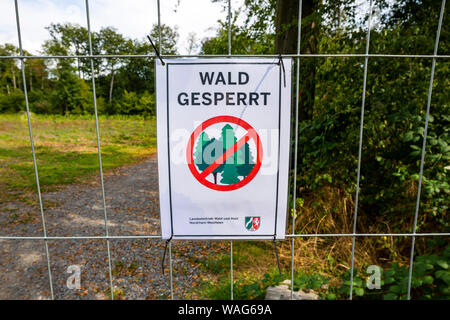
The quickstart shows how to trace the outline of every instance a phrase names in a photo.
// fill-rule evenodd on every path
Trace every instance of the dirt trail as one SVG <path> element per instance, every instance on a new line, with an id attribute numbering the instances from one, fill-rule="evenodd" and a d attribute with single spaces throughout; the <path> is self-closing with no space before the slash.
<path id="1" fill-rule="evenodd" d="M 104 176 L 109 235 L 147 235 L 160 233 L 157 168 L 156 156 L 152 156 L 142 163 L 117 169 Z M 48 242 L 55 299 L 108 299 L 109 286 L 108 265 L 106 240 L 52 240 Z M 161 258 L 164 247 L 163 240 L 127 240 L 110 240 L 114 287 L 117 297 L 129 299 L 156 299 L 170 297 L 170 291 L 167 267 L 164 276 L 161 272 Z M 104 213 L 100 183 L 98 177 L 96 182 L 84 185 L 69 185 L 55 192 L 44 193 L 43 198 L 47 232 L 48 236 L 98 236 L 105 235 Z M 0 240 L 0 299 L 50 299 L 50 292 L 44 241 L 23 240 Z M 194 261 L 207 255 L 211 249 L 209 244 L 194 242 L 178 242 L 173 244 L 174 258 L 174 288 L 175 298 L 185 298 L 190 288 L 199 282 L 201 271 Z M 0 234 L 6 236 L 42 236 L 43 232 L 39 209 L 20 202 L 10 202 L 0 208 Z M 71 274 L 66 271 L 70 265 L 81 265 L 81 289 L 69 289 L 66 283 Z M 213 246 L 220 246 L 219 242 Z"/>

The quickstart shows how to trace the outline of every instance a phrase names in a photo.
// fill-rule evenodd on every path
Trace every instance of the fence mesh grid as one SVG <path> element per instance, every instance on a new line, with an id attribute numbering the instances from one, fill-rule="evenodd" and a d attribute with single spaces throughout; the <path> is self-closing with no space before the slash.
<path id="1" fill-rule="evenodd" d="M 411 283 L 414 264 L 415 237 L 449 237 L 450 233 L 416 233 L 420 202 L 426 144 L 435 69 L 437 59 L 449 59 L 450 55 L 438 55 L 439 40 L 442 26 L 446 0 L 442 0 L 435 40 L 433 55 L 393 54 L 369 54 L 373 0 L 369 0 L 369 9 L 367 27 L 365 54 L 300 54 L 302 10 L 302 0 L 299 0 L 297 54 L 282 54 L 281 57 L 290 57 L 296 59 L 296 93 L 299 89 L 300 58 L 329 57 L 343 57 L 364 58 L 363 83 L 361 106 L 356 189 L 353 219 L 353 232 L 344 234 L 340 233 L 318 234 L 295 234 L 295 228 L 297 180 L 293 179 L 292 196 L 292 206 L 293 214 L 291 232 L 285 236 L 291 239 L 291 300 L 294 292 L 294 259 L 295 245 L 294 240 L 298 237 L 352 237 L 349 299 L 353 299 L 353 282 L 356 241 L 357 237 L 411 237 L 407 299 L 411 299 Z M 122 54 L 118 55 L 94 55 L 92 51 L 91 30 L 91 22 L 89 10 L 89 0 L 85 0 L 86 22 L 88 33 L 89 55 L 23 55 L 22 39 L 18 0 L 14 0 L 17 32 L 20 55 L 10 56 L 0 56 L 0 59 L 18 59 L 20 62 L 29 134 L 43 231 L 43 236 L 0 236 L 0 240 L 27 240 L 44 241 L 51 299 L 54 299 L 54 295 L 51 268 L 51 259 L 49 254 L 48 245 L 48 240 L 79 240 L 94 239 L 105 240 L 107 249 L 110 294 L 110 298 L 114 300 L 114 292 L 111 262 L 110 240 L 117 239 L 145 239 L 154 240 L 161 239 L 161 235 L 110 236 L 108 230 L 108 218 L 104 185 L 97 106 L 95 87 L 94 59 L 123 58 L 141 58 L 156 59 L 155 54 L 141 55 Z M 105 236 L 48 236 L 47 231 L 35 152 L 29 105 L 25 71 L 25 59 L 72 59 L 82 58 L 89 59 L 90 63 L 98 156 L 99 166 L 99 174 L 102 196 L 105 232 Z M 410 233 L 357 233 L 356 229 L 358 213 L 359 189 L 361 173 L 361 161 L 363 140 L 364 118 L 368 63 L 369 59 L 378 57 L 389 58 L 424 58 L 432 60 L 426 109 L 423 144 L 422 144 L 418 187 L 414 215 L 414 224 Z M 228 13 L 227 17 L 228 29 L 228 55 L 164 55 L 164 48 L 160 47 L 161 58 L 202 57 L 267 57 L 278 58 L 279 55 L 260 54 L 256 55 L 233 55 L 231 49 L 231 0 L 228 0 Z M 295 177 L 297 172 L 299 98 L 296 94 L 295 120 L 294 129 L 295 136 L 294 149 L 294 165 L 293 169 Z M 169 282 L 171 299 L 174 299 L 173 286 L 172 242 L 168 244 L 169 258 Z M 230 240 L 230 299 L 233 300 L 233 241 Z M 160 0 L 156 0 L 157 4 L 158 36 L 159 44 L 161 44 L 161 23 Z"/>

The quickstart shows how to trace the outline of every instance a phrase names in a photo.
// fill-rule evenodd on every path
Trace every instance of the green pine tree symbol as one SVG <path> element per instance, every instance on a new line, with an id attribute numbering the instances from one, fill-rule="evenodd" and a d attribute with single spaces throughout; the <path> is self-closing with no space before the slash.
<path id="1" fill-rule="evenodd" d="M 197 167 L 199 171 L 201 171 L 205 170 L 208 166 L 208 164 L 204 161 L 204 157 L 203 153 L 205 148 L 210 142 L 211 141 L 209 137 L 206 133 L 207 132 L 202 132 L 196 144 L 195 149 L 193 156 L 194 158 L 194 162 Z"/>
<path id="2" fill-rule="evenodd" d="M 193 155 L 194 159 L 194 163 L 197 167 L 200 172 L 206 170 L 217 158 L 223 154 L 222 142 L 217 140 L 214 138 L 210 139 L 206 132 L 202 132 L 196 143 L 195 150 Z M 214 179 L 214 183 L 217 184 L 217 175 L 223 171 L 224 164 L 222 164 L 213 171 L 212 174 Z"/>
<path id="3" fill-rule="evenodd" d="M 222 143 L 214 138 L 211 141 L 210 145 L 208 145 L 212 151 L 211 150 L 211 155 L 207 154 L 205 158 L 208 162 L 212 163 L 219 157 L 224 153 L 222 146 Z M 214 183 L 217 184 L 217 177 L 218 173 L 221 173 L 224 169 L 225 164 L 222 164 L 216 168 L 212 173 L 214 178 Z M 208 148 L 204 151 L 208 154 Z"/>
<path id="4" fill-rule="evenodd" d="M 227 124 L 222 128 L 221 133 L 220 141 L 222 141 L 224 150 L 226 150 L 233 146 L 237 141 L 234 131 L 230 124 Z"/>
<path id="5" fill-rule="evenodd" d="M 196 143 L 193 155 L 194 163 L 200 172 L 204 171 L 230 148 L 236 144 L 237 140 L 234 130 L 230 124 L 226 124 L 222 129 L 219 141 L 215 138 L 210 139 L 206 132 L 202 132 Z M 217 179 L 219 172 L 221 175 L 220 183 L 230 185 L 241 181 L 238 176 L 247 177 L 255 166 L 253 156 L 247 142 L 246 144 L 235 152 L 223 163 L 215 169 L 212 173 L 214 179 L 214 183 L 217 184 Z"/>
<path id="6" fill-rule="evenodd" d="M 238 156 L 238 158 L 239 156 L 237 169 L 239 176 L 247 177 L 253 169 L 254 165 L 253 155 L 252 154 L 248 143 L 245 143 L 243 147 L 239 149 Z"/>
<path id="7" fill-rule="evenodd" d="M 225 161 L 222 174 L 222 179 L 219 181 L 224 184 L 233 184 L 238 182 L 241 180 L 238 178 L 239 174 L 237 168 L 238 158 L 236 152 Z M 237 141 L 233 128 L 227 123 L 222 129 L 221 139 L 223 146 L 224 152 L 233 146 Z"/>
<path id="8" fill-rule="evenodd" d="M 240 180 L 238 177 L 238 175 L 237 166 L 233 164 L 226 164 L 223 171 L 222 176 L 222 178 L 220 182 L 224 184 L 233 184 L 241 181 Z"/>

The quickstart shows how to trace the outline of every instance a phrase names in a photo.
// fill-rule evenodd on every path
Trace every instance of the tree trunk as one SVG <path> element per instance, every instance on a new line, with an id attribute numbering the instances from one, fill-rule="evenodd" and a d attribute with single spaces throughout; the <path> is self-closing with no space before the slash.
<path id="1" fill-rule="evenodd" d="M 8 95 L 10 95 L 10 91 L 9 86 L 10 85 L 6 84 L 7 92 Z"/>
<path id="2" fill-rule="evenodd" d="M 298 21 L 298 12 L 299 0 L 277 0 L 276 11 L 276 23 L 275 21 L 276 32 L 275 47 L 276 53 L 297 53 Z M 299 92 L 295 92 L 299 97 L 299 120 L 312 120 L 315 92 L 315 81 L 317 60 L 314 58 L 307 58 L 305 59 L 300 59 L 300 75 Z M 317 13 L 319 2 L 318 0 L 303 0 L 302 5 L 301 47 L 299 52 L 311 54 L 317 53 L 317 47 L 320 23 L 320 19 Z"/>
<path id="3" fill-rule="evenodd" d="M 80 64 L 80 60 L 78 57 L 77 62 L 77 66 L 79 78 L 81 78 L 81 73 Z"/>
<path id="4" fill-rule="evenodd" d="M 29 77 L 30 87 L 30 91 L 32 91 L 32 70 L 30 67 L 29 73 Z"/>
<path id="5" fill-rule="evenodd" d="M 14 66 L 11 66 L 12 78 L 13 84 L 13 88 L 15 89 L 17 88 L 16 81 Z"/>
<path id="6" fill-rule="evenodd" d="M 297 25 L 299 0 L 277 0 L 276 9 L 276 19 L 275 24 L 276 32 L 275 45 L 275 49 L 276 53 L 289 53 L 294 54 L 297 50 Z"/>
<path id="7" fill-rule="evenodd" d="M 77 69 L 79 78 L 81 78 L 81 73 L 80 62 L 80 58 L 78 58 L 76 59 L 77 63 Z M 76 55 L 80 55 L 80 52 L 79 47 L 76 43 L 75 46 L 75 53 Z"/>
<path id="8" fill-rule="evenodd" d="M 112 67 L 111 70 L 111 79 L 110 83 L 109 98 L 109 104 L 111 104 L 112 100 L 113 87 L 114 81 L 114 67 Z"/>

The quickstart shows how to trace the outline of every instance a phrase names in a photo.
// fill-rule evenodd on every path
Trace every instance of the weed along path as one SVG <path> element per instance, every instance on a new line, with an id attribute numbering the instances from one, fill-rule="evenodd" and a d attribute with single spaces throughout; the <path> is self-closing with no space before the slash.
<path id="1" fill-rule="evenodd" d="M 125 166 L 106 173 L 104 177 L 109 234 L 114 236 L 149 235 L 160 234 L 157 168 L 155 155 L 138 164 Z M 54 295 L 56 299 L 108 299 L 110 295 L 107 248 L 105 239 L 77 239 L 75 240 L 52 240 L 48 241 Z M 165 274 L 161 273 L 161 260 L 165 243 L 159 239 L 115 239 L 110 241 L 114 295 L 116 299 L 161 299 L 170 298 L 168 259 L 165 264 Z M 85 184 L 67 185 L 56 191 L 43 193 L 44 209 L 48 236 L 105 236 L 105 228 L 102 192 L 98 175 L 94 180 Z M 0 240 L 0 299 L 50 299 L 50 291 L 44 240 Z M 209 255 L 213 249 L 222 250 L 222 243 L 188 242 L 177 242 L 172 245 L 173 263 L 174 298 L 194 298 L 192 291 L 205 275 L 196 261 Z M 0 205 L 0 232 L 2 236 L 42 236 L 43 232 L 39 207 L 19 201 L 10 201 Z M 76 278 L 79 270 L 79 289 Z"/>

